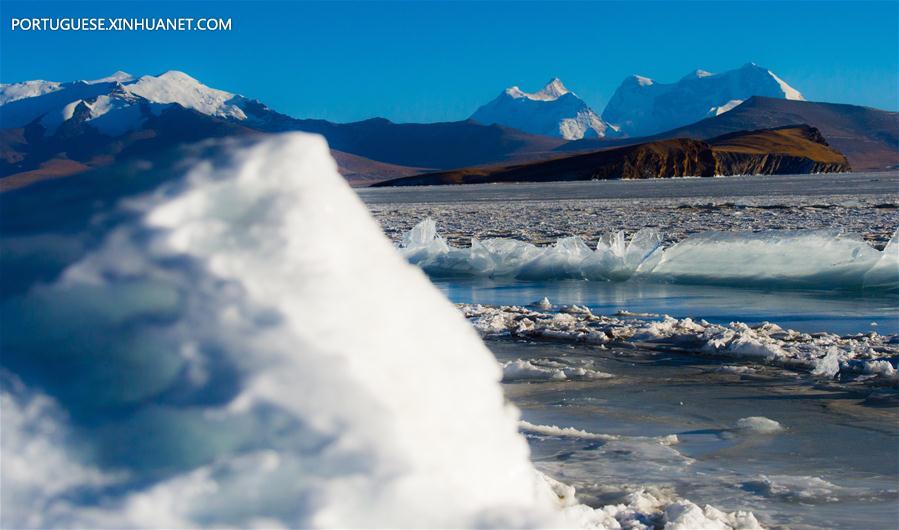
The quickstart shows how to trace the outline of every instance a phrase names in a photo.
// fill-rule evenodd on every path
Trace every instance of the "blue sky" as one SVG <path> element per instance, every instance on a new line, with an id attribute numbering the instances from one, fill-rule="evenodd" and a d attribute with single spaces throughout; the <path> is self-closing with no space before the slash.
<path id="1" fill-rule="evenodd" d="M 0 81 L 11 82 L 37 78 L 63 80 L 99 78 L 121 69 L 137 75 L 181 69 L 209 85 L 259 99 L 275 109 L 294 116 L 349 121 L 382 115 L 397 122 L 462 120 L 510 84 L 534 90 L 556 75 L 600 113 L 622 78 L 635 72 L 662 82 L 674 81 L 696 68 L 721 72 L 752 61 L 771 69 L 811 100 L 852 103 L 899 111 L 899 2 L 572 2 L 456 2 L 192 2 L 14 2 L 0 1 Z M 232 17 L 234 30 L 226 33 L 10 32 L 11 17 L 64 17 Z"/>

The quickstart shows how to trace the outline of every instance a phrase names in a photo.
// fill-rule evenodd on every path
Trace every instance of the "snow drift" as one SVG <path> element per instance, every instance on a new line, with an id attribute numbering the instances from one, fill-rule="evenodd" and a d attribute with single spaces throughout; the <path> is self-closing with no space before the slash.
<path id="1" fill-rule="evenodd" d="M 58 278 L 7 294 L 0 306 L 2 349 L 2 527 L 509 527 L 564 526 L 619 527 L 618 519 L 636 520 L 647 510 L 676 527 L 703 521 L 720 526 L 758 527 L 751 513 L 726 514 L 681 500 L 664 503 L 635 497 L 633 505 L 595 509 L 575 503 L 573 489 L 539 475 L 531 465 L 526 441 L 517 433 L 517 411 L 503 401 L 500 367 L 461 314 L 412 266 L 397 253 L 339 174 L 322 138 L 294 133 L 227 150 L 222 159 L 198 162 L 185 178 L 170 180 L 150 194 L 125 198 L 106 218 L 119 220 L 88 253 L 69 265 Z"/>
<path id="2" fill-rule="evenodd" d="M 608 281 L 643 279 L 681 283 L 714 284 L 733 286 L 786 286 L 790 287 L 894 290 L 899 288 L 899 245 L 895 234 L 883 251 L 878 251 L 856 235 L 833 230 L 742 232 L 707 232 L 690 236 L 668 248 L 662 248 L 662 236 L 654 229 L 639 230 L 628 241 L 623 232 L 609 234 L 600 239 L 593 250 L 579 237 L 565 237 L 548 247 L 538 247 L 529 243 L 503 238 L 472 240 L 469 248 L 453 248 L 437 233 L 435 221 L 426 218 L 403 237 L 401 251 L 407 259 L 435 277 L 476 276 L 545 280 L 572 278 Z"/>

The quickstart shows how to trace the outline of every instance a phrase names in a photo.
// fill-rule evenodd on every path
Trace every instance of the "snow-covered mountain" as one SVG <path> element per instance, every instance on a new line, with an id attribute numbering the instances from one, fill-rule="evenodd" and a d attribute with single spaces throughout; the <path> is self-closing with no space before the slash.
<path id="1" fill-rule="evenodd" d="M 484 124 L 499 124 L 535 134 L 560 137 L 570 140 L 603 137 L 614 131 L 582 100 L 567 89 L 559 79 L 555 77 L 542 89 L 533 93 L 526 93 L 516 86 L 504 90 L 498 97 L 478 109 L 470 118 Z"/>
<path id="2" fill-rule="evenodd" d="M 633 137 L 650 135 L 672 129 L 727 112 L 754 95 L 793 100 L 805 100 L 800 92 L 789 85 L 771 71 L 753 63 L 748 63 L 741 68 L 717 74 L 696 70 L 674 83 L 659 83 L 645 77 L 634 75 L 624 80 L 612 97 L 602 114 L 602 120 L 618 127 L 622 134 Z"/>
<path id="3" fill-rule="evenodd" d="M 24 127 L 36 123 L 42 126 L 46 135 L 52 135 L 63 123 L 73 120 L 90 125 L 103 134 L 115 136 L 140 128 L 147 119 L 174 105 L 230 121 L 257 124 L 278 115 L 255 100 L 206 86 L 183 72 L 169 71 L 157 76 L 148 75 L 137 78 L 120 71 L 108 77 L 92 81 L 57 82 L 40 80 L 0 85 L 0 114 L 4 128 Z"/>

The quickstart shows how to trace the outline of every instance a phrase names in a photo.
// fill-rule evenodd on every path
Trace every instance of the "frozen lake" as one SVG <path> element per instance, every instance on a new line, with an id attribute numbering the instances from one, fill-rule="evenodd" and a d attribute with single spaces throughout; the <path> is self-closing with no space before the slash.
<path id="1" fill-rule="evenodd" d="M 505 393 L 521 410 L 536 466 L 550 475 L 577 487 L 581 499 L 597 506 L 621 501 L 627 493 L 643 488 L 663 494 L 672 492 L 728 510 L 751 509 L 770 528 L 895 528 L 899 517 L 899 410 L 895 386 L 850 385 L 768 365 L 695 356 L 688 352 L 670 353 L 494 337 L 486 342 L 502 364 L 523 361 L 584 367 L 612 376 L 607 378 L 551 380 L 506 379 Z M 899 172 L 871 174 L 813 175 L 458 186 L 357 190 L 387 233 L 396 243 L 420 220 L 430 217 L 456 257 L 457 276 L 451 267 L 431 280 L 453 303 L 527 306 L 546 297 L 555 305 L 584 305 L 597 315 L 613 315 L 621 311 L 703 319 L 716 324 L 769 322 L 804 332 L 899 334 L 899 293 L 888 289 L 842 289 L 836 284 L 796 288 L 721 283 L 701 285 L 634 280 L 608 281 L 551 278 L 525 279 L 478 276 L 476 267 L 499 267 L 482 261 L 485 253 L 465 255 L 471 239 L 504 238 L 546 247 L 567 236 L 580 236 L 592 251 L 602 235 L 621 230 L 629 236 L 648 226 L 660 232 L 665 248 L 707 231 L 771 233 L 787 230 L 837 230 L 857 234 L 880 251 L 899 226 Z M 779 423 L 782 429 L 768 432 L 738 427 L 741 418 L 764 417 Z M 808 255 L 811 265 L 829 266 L 829 254 Z"/>
<path id="2" fill-rule="evenodd" d="M 899 171 L 890 172 L 805 175 L 770 175 L 709 178 L 684 178 L 636 180 L 613 180 L 570 182 L 487 184 L 448 186 L 385 188 L 363 188 L 356 190 L 367 204 L 404 203 L 428 203 L 538 200 L 676 198 L 721 197 L 870 195 L 895 196 L 899 191 Z"/>
<path id="3" fill-rule="evenodd" d="M 533 425 L 569 427 L 595 434 L 614 435 L 617 439 L 583 436 L 576 433 L 540 433 L 525 428 L 537 467 L 558 479 L 577 486 L 581 500 L 600 505 L 618 502 L 624 494 L 639 487 L 675 493 L 728 510 L 751 509 L 766 527 L 801 529 L 824 528 L 888 529 L 896 527 L 899 477 L 899 425 L 895 407 L 886 406 L 868 394 L 833 385 L 812 386 L 805 376 L 775 368 L 723 363 L 705 358 L 630 350 L 605 350 L 588 346 L 490 339 L 487 343 L 499 360 L 542 359 L 585 362 L 614 377 L 587 381 L 507 381 L 504 385 L 507 396 L 522 409 L 523 419 Z M 738 427 L 740 419 L 760 416 L 779 422 L 782 428 L 773 432 Z M 662 437 L 677 434 L 677 444 Z"/>

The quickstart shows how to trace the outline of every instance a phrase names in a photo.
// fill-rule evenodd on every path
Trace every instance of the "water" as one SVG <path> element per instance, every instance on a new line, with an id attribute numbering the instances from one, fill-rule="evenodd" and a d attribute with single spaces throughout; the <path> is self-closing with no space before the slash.
<path id="1" fill-rule="evenodd" d="M 591 432 L 636 437 L 677 435 L 681 443 L 668 447 L 651 440 L 627 439 L 613 442 L 529 435 L 534 460 L 539 469 L 578 487 L 581 500 L 598 505 L 617 502 L 629 487 L 646 486 L 676 493 L 701 505 L 708 503 L 725 510 L 751 509 L 767 527 L 780 528 L 896 528 L 899 479 L 899 420 L 895 409 L 869 391 L 813 386 L 806 376 L 768 367 L 757 367 L 744 374 L 722 372 L 720 363 L 697 357 L 659 354 L 637 350 L 611 351 L 588 347 L 504 340 L 487 342 L 500 361 L 535 358 L 590 360 L 596 369 L 616 375 L 613 379 L 536 383 L 505 383 L 506 395 L 523 411 L 523 419 L 535 424 L 573 427 Z M 786 430 L 770 435 L 733 429 L 740 418 L 763 415 L 782 424 Z"/>
<path id="2" fill-rule="evenodd" d="M 770 321 L 785 327 L 807 332 L 829 331 L 843 334 L 876 331 L 883 334 L 899 334 L 899 295 L 857 292 L 735 288 L 668 284 L 648 282 L 606 282 L 575 280 L 551 281 L 525 281 L 470 278 L 471 279 L 434 280 L 435 285 L 453 302 L 493 305 L 528 305 L 546 296 L 555 304 L 570 304 L 587 305 L 594 313 L 609 315 L 625 309 L 632 312 L 667 314 L 676 317 L 704 318 L 710 322 L 726 324 L 733 321 L 752 323 Z"/>

